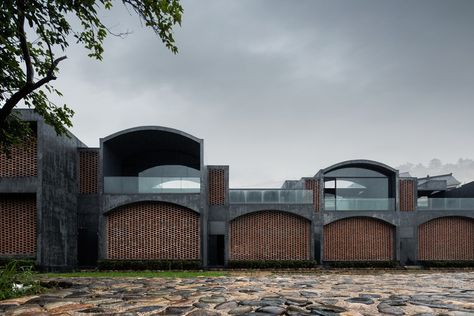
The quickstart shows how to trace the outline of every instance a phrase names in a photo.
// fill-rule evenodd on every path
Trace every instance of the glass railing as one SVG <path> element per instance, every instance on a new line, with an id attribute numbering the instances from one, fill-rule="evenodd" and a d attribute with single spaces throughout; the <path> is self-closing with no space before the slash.
<path id="1" fill-rule="evenodd" d="M 420 210 L 474 210 L 474 198 L 430 198 L 422 197 L 417 199 L 417 209 Z"/>
<path id="2" fill-rule="evenodd" d="M 395 199 L 391 198 L 342 198 L 330 199 L 326 198 L 324 203 L 326 211 L 370 211 L 391 210 L 395 210 Z"/>
<path id="3" fill-rule="evenodd" d="M 231 189 L 229 192 L 229 197 L 230 203 L 239 204 L 260 204 L 264 203 L 285 204 L 313 204 L 313 192 L 310 190 L 295 190 L 273 189 Z"/>
<path id="4" fill-rule="evenodd" d="M 104 193 L 109 194 L 131 194 L 154 193 L 200 193 L 200 177 L 104 177 Z"/>

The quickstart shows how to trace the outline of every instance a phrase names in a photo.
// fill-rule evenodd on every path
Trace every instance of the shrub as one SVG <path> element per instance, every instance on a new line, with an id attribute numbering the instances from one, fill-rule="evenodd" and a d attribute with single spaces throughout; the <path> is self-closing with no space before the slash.
<path id="1" fill-rule="evenodd" d="M 399 266 L 399 262 L 395 261 L 334 261 L 330 262 L 324 262 L 324 265 L 331 268 L 395 268 Z"/>
<path id="2" fill-rule="evenodd" d="M 242 269 L 246 268 L 255 269 L 277 269 L 281 268 L 285 269 L 287 268 L 292 269 L 313 268 L 317 266 L 317 262 L 310 260 L 231 260 L 227 263 L 229 268 Z"/>
<path id="3" fill-rule="evenodd" d="M 197 260 L 102 260 L 98 262 L 98 269 L 103 271 L 104 270 L 197 270 L 201 268 L 201 261 Z"/>
<path id="4" fill-rule="evenodd" d="M 0 269 L 4 269 L 6 266 L 12 262 L 15 262 L 17 268 L 28 267 L 26 268 L 31 268 L 31 270 L 36 271 L 37 269 L 36 262 L 34 258 L 14 259 L 8 258 L 4 258 L 0 259 Z"/>
<path id="5" fill-rule="evenodd" d="M 41 287 L 38 282 L 33 279 L 33 272 L 34 264 L 28 266 L 26 261 L 18 261 L 12 260 L 4 266 L 0 273 L 0 300 L 2 300 L 19 296 L 37 293 L 41 291 Z"/>
<path id="6" fill-rule="evenodd" d="M 467 261 L 458 261 L 438 260 L 434 260 L 432 261 L 420 261 L 419 263 L 423 266 L 429 268 L 459 268 L 470 267 L 474 267 L 474 262 L 473 260 Z"/>

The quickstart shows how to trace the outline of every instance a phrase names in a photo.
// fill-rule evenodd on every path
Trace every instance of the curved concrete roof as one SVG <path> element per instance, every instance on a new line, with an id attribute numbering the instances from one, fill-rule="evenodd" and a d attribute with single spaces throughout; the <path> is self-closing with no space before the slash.
<path id="1" fill-rule="evenodd" d="M 103 156 L 103 164 L 104 176 L 134 176 L 144 170 L 157 165 L 175 164 L 187 166 L 199 170 L 203 167 L 203 140 L 179 130 L 160 126 L 141 126 L 120 131 L 101 139 L 101 149 Z M 127 170 L 117 171 L 124 168 L 120 166 L 126 166 Z"/>
<path id="2" fill-rule="evenodd" d="M 203 140 L 180 130 L 162 126 L 137 126 L 139 127 L 135 127 L 119 131 L 110 135 L 106 136 L 106 137 L 101 139 L 103 143 L 119 136 L 131 133 L 138 132 L 154 131 L 165 132 L 176 134 L 190 139 L 195 141 L 201 144 Z"/>
<path id="3" fill-rule="evenodd" d="M 397 173 L 395 172 L 399 171 L 383 163 L 376 161 L 370 160 L 359 159 L 355 160 L 349 160 L 337 163 L 328 167 L 324 169 L 322 169 L 322 173 L 324 174 L 330 171 L 341 168 L 346 167 L 368 166 L 371 166 L 375 168 L 373 169 L 380 169 L 388 171 L 392 173 Z"/>

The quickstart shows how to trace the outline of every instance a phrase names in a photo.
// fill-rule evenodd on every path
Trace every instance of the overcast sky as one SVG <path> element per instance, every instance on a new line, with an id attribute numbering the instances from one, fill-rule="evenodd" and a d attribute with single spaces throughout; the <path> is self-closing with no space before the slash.
<path id="1" fill-rule="evenodd" d="M 182 27 L 174 30 L 180 53 L 175 55 L 165 49 L 157 36 L 150 30 L 142 27 L 137 17 L 119 5 L 105 16 L 107 23 L 114 32 L 132 31 L 126 39 L 108 37 L 103 62 L 88 59 L 84 50 L 74 45 L 67 51 L 68 60 L 61 64 L 57 85 L 64 93 L 63 101 L 75 109 L 73 133 L 89 146 L 98 146 L 98 139 L 120 130 L 141 125 L 160 125 L 180 129 L 205 140 L 205 164 L 230 164 L 231 187 L 255 187 L 278 186 L 285 180 L 314 175 L 318 170 L 340 161 L 359 158 L 377 160 L 395 167 L 409 163 L 427 163 L 435 157 L 446 163 L 456 163 L 459 158 L 474 158 L 473 136 L 474 132 L 474 1 L 334 1 L 241 1 L 182 1 L 184 12 Z"/>

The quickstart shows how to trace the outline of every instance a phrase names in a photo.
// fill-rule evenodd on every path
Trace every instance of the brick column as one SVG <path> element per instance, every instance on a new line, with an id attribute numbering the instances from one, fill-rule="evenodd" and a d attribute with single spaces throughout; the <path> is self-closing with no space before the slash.
<path id="1" fill-rule="evenodd" d="M 416 210 L 416 198 L 417 200 L 416 191 L 416 183 L 415 179 L 401 179 L 399 180 L 400 188 L 400 196 L 399 197 L 400 211 L 412 211 Z"/>
<path id="2" fill-rule="evenodd" d="M 208 202 L 210 206 L 224 205 L 228 203 L 228 186 L 229 188 L 228 179 L 228 166 L 208 166 Z"/>
<path id="3" fill-rule="evenodd" d="M 319 183 L 318 179 L 311 178 L 309 179 L 305 179 L 305 188 L 308 190 L 312 190 L 313 192 L 313 206 L 315 211 L 319 213 L 320 207 L 319 209 L 320 203 L 320 194 Z"/>
<path id="4" fill-rule="evenodd" d="M 80 177 L 79 185 L 79 194 L 98 194 L 98 157 L 99 155 L 98 150 L 89 150 L 79 150 L 79 179 Z"/>

